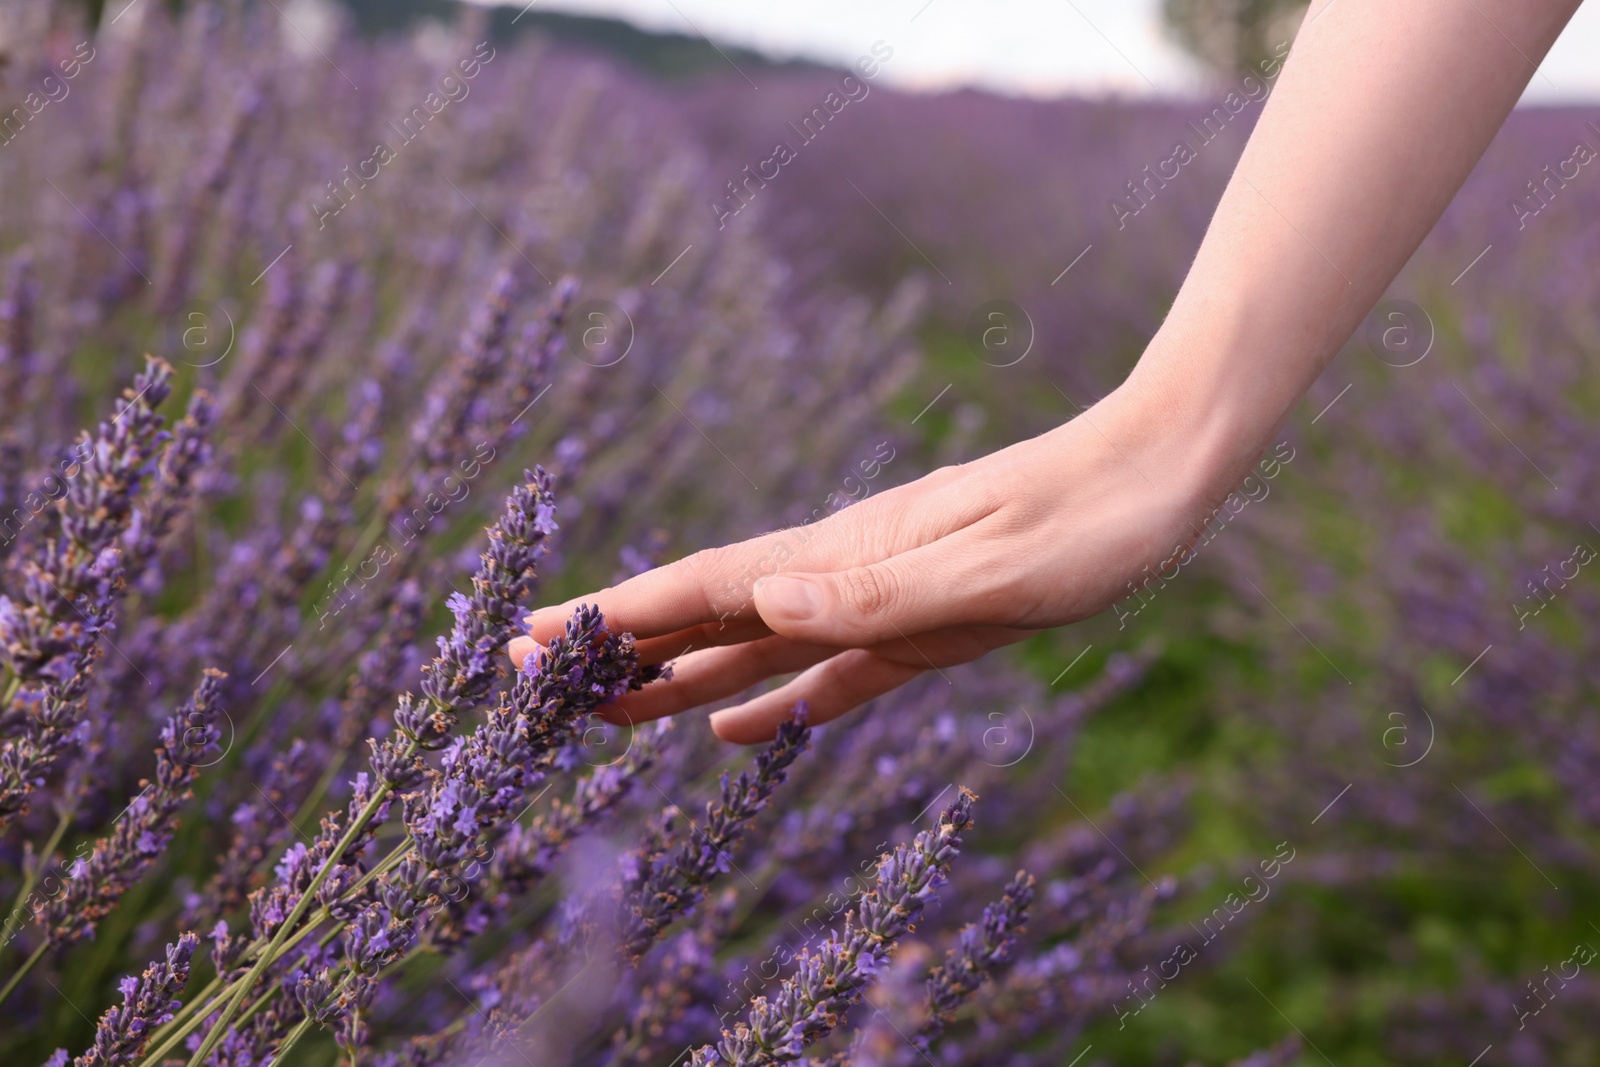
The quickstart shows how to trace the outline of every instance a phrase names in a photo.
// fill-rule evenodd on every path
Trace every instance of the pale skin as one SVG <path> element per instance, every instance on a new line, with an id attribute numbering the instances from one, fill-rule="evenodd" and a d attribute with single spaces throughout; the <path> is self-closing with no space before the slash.
<path id="1" fill-rule="evenodd" d="M 607 709 L 614 721 L 654 719 L 730 697 L 770 678 L 799 673 L 784 684 L 710 716 L 716 735 L 738 744 L 765 741 L 799 699 L 809 702 L 812 723 L 829 721 L 931 669 L 966 662 L 1036 632 L 1094 616 L 1127 595 L 1128 583 L 1196 540 L 1200 523 L 1244 477 L 1328 361 L 1340 350 L 1442 214 L 1578 5 L 1575 0 L 1319 0 L 1312 6 L 1166 320 L 1125 382 L 1078 417 L 1042 435 L 870 497 L 813 525 L 805 542 L 781 533 L 705 550 L 606 589 L 533 613 L 509 653 L 516 664 L 558 633 L 578 603 L 596 603 L 613 631 L 634 633 L 645 662 L 674 662 L 674 674 Z M 745 573 L 771 572 L 775 557 L 784 565 L 738 603 Z"/>

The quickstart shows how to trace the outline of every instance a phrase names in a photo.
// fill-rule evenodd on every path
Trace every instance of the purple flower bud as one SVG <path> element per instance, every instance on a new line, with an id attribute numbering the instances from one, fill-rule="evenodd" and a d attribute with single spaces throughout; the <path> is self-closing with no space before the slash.
<path id="1" fill-rule="evenodd" d="M 1035 880 L 1024 871 L 1019 871 L 1006 887 L 1000 900 L 985 907 L 981 922 L 967 926 L 960 933 L 958 945 L 947 953 L 944 963 L 934 970 L 927 983 L 926 1020 L 910 1038 L 917 1051 L 925 1053 L 960 1007 L 997 968 L 1009 961 L 1033 899 Z"/>
<path id="2" fill-rule="evenodd" d="M 125 891 L 138 881 L 165 848 L 176 828 L 177 813 L 192 795 L 192 786 L 217 739 L 218 697 L 225 674 L 209 669 L 189 701 L 167 722 L 161 733 L 162 747 L 156 751 L 156 773 L 117 820 L 110 834 L 96 842 L 91 855 L 77 862 L 63 892 L 51 899 L 39 915 L 47 938 L 52 944 L 65 945 L 92 935 L 100 919 L 112 909 Z"/>
<path id="3" fill-rule="evenodd" d="M 625 958 L 636 961 L 674 920 L 692 911 L 706 893 L 708 884 L 731 867 L 731 850 L 736 847 L 747 826 L 766 805 L 786 777 L 787 769 L 808 745 L 810 731 L 806 724 L 806 706 L 798 703 L 791 718 L 779 727 L 774 741 L 758 756 L 756 774 L 742 773 L 736 781 L 722 775 L 719 802 L 707 804 L 704 823 L 668 855 L 669 843 L 664 831 L 626 859 L 621 889 L 622 927 L 619 946 Z"/>
<path id="4" fill-rule="evenodd" d="M 186 932 L 174 943 L 167 946 L 164 960 L 150 964 L 139 978 L 125 977 L 119 984 L 123 999 L 122 1006 L 109 1008 L 100 1018 L 93 1043 L 88 1051 L 72 1060 L 73 1067 L 127 1067 L 137 1061 L 143 1052 L 151 1031 L 171 1019 L 181 1005 L 177 997 L 189 978 L 191 958 L 199 940 L 195 933 Z M 51 1061 L 63 1065 L 67 1060 L 63 1050 L 55 1054 Z"/>
<path id="5" fill-rule="evenodd" d="M 836 1028 L 845 1008 L 859 1000 L 873 976 L 883 968 L 894 945 L 920 917 L 960 848 L 961 835 L 970 824 L 972 795 L 963 790 L 959 798 L 943 812 L 938 829 L 920 832 L 910 845 L 901 845 L 879 862 L 875 885 L 861 899 L 859 915 L 848 915 L 842 930 L 834 930 L 815 952 L 806 949 L 799 958 L 796 972 L 784 981 L 773 998 L 756 997 L 743 1020 L 725 1031 L 717 1047 L 704 1046 L 694 1052 L 691 1061 L 697 1067 L 721 1063 L 739 1067 L 789 1062 L 799 1059 L 804 1049 Z"/>

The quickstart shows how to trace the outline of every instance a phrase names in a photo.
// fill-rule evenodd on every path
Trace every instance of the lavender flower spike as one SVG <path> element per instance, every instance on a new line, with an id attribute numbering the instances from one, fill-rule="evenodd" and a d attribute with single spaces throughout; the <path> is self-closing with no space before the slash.
<path id="1" fill-rule="evenodd" d="M 192 795 L 192 783 L 198 778 L 200 764 L 219 737 L 217 702 L 226 673 L 208 669 L 190 699 L 168 720 L 162 731 L 154 781 L 147 781 L 107 836 L 97 841 L 91 855 L 74 863 L 64 891 L 49 902 L 40 916 L 48 941 L 59 946 L 92 936 L 98 922 L 158 858 L 176 831 L 176 814 Z"/>
<path id="2" fill-rule="evenodd" d="M 150 964 L 139 978 L 127 977 L 119 983 L 124 1000 L 123 1006 L 109 1008 L 100 1018 L 93 1045 L 84 1053 L 71 1061 L 73 1067 L 125 1067 L 138 1060 L 152 1031 L 169 1020 L 181 1005 L 177 998 L 189 978 L 191 958 L 199 940 L 194 932 L 184 932 L 176 943 L 167 945 L 164 960 Z M 59 1050 L 46 1062 L 46 1067 L 64 1067 L 68 1061 L 66 1050 Z"/>
<path id="3" fill-rule="evenodd" d="M 807 708 L 803 702 L 796 705 L 791 719 L 780 726 L 773 742 L 758 756 L 755 776 L 743 771 L 732 783 L 725 773 L 721 778 L 719 802 L 707 804 L 705 825 L 670 854 L 659 840 L 632 856 L 634 872 L 622 885 L 623 928 L 619 946 L 624 957 L 636 962 L 671 922 L 695 908 L 716 875 L 728 869 L 729 855 L 751 820 L 765 807 L 776 789 L 785 779 L 787 769 L 808 745 Z"/>
<path id="4" fill-rule="evenodd" d="M 910 1039 L 918 1052 L 925 1053 L 966 999 L 970 997 L 996 968 L 1009 961 L 1033 900 L 1035 879 L 1025 871 L 1019 871 L 1006 887 L 1000 900 L 985 907 L 981 923 L 968 925 L 961 932 L 958 946 L 949 952 L 944 963 L 933 971 L 927 982 L 927 1020 Z"/>
<path id="5" fill-rule="evenodd" d="M 160 552 L 163 542 L 188 507 L 194 494 L 197 477 L 210 462 L 212 454 L 211 436 L 216 424 L 215 400 L 204 390 L 198 390 L 191 395 L 185 417 L 174 426 L 170 441 L 157 464 L 156 475 L 150 487 L 147 506 L 141 511 L 135 509 L 125 534 L 124 565 L 129 584 L 137 584 Z"/>
<path id="6" fill-rule="evenodd" d="M 125 586 L 117 546 L 130 522 L 134 499 L 166 437 L 162 419 L 153 409 L 169 394 L 172 368 L 149 356 L 146 369 L 124 393 L 117 415 L 92 438 L 86 432 L 57 474 L 66 487 L 49 518 L 40 549 L 14 568 L 22 586 L 19 598 L 0 593 L 0 663 L 26 686 L 0 707 L 0 718 L 20 711 L 28 719 L 19 736 L 0 742 L 0 827 L 27 808 L 28 795 L 39 786 L 71 743 L 100 634 L 109 627 Z"/>
<path id="7" fill-rule="evenodd" d="M 377 882 L 376 895 L 383 903 L 369 905 L 360 919 L 376 923 L 381 916 L 388 925 L 383 934 L 350 942 L 352 963 L 360 970 L 391 961 L 409 949 L 423 920 L 452 897 L 460 898 L 481 875 L 488 856 L 481 840 L 486 834 L 497 836 L 527 801 L 527 793 L 546 775 L 565 745 L 593 709 L 663 674 L 660 668 L 640 666 L 631 635 L 608 635 L 599 609 L 584 605 L 575 610 L 564 637 L 553 640 L 526 669 L 472 735 L 452 741 L 437 769 L 428 768 L 425 785 L 406 795 L 403 816 L 414 854 Z"/>
<path id="8" fill-rule="evenodd" d="M 536 580 L 534 565 L 544 553 L 548 536 L 557 529 L 550 475 L 541 468 L 524 472 L 524 480 L 511 492 L 499 522 L 488 530 L 489 544 L 472 579 L 473 593 L 470 598 L 454 594 L 447 600 L 455 620 L 450 635 L 438 639 L 439 654 L 423 668 L 422 690 L 428 699 L 419 704 L 409 692 L 400 696 L 394 717 L 398 728 L 380 742 L 371 741 L 373 772 L 385 789 L 403 791 L 420 782 L 425 773 L 414 749 L 437 750 L 447 743 L 461 712 L 485 699 L 496 675 L 496 657 L 515 633 L 517 605 L 532 591 Z"/>
<path id="9" fill-rule="evenodd" d="M 544 551 L 544 541 L 556 528 L 549 476 L 542 469 L 524 474 L 524 483 L 514 487 L 499 523 L 488 531 L 489 543 L 474 581 L 472 597 L 452 596 L 448 602 L 457 622 L 448 638 L 439 639 L 440 656 L 424 670 L 423 690 L 437 705 L 450 710 L 477 705 L 487 694 L 495 673 L 495 657 L 516 631 L 518 604 L 532 588 L 534 563 Z"/>
<path id="10" fill-rule="evenodd" d="M 280 859 L 275 881 L 251 894 L 251 920 L 256 937 L 274 939 L 286 936 L 285 925 L 303 916 L 311 887 L 327 884 L 326 895 L 343 895 L 347 880 L 355 881 L 352 864 L 387 818 L 391 795 L 422 784 L 430 770 L 417 754 L 418 749 L 437 750 L 447 744 L 460 712 L 481 700 L 491 686 L 498 666 L 494 658 L 512 637 L 517 603 L 529 593 L 536 579 L 533 567 L 544 550 L 545 537 L 556 529 L 549 476 L 538 468 L 511 492 L 499 522 L 488 531 L 489 544 L 472 579 L 473 597 L 452 596 L 449 601 L 456 622 L 448 636 L 439 638 L 439 654 L 423 670 L 423 688 L 429 699 L 418 702 L 409 691 L 400 697 L 394 715 L 397 728 L 380 740 L 370 739 L 373 774 L 359 773 L 352 783 L 352 796 L 342 819 L 337 813 L 324 817 L 321 831 L 309 848 L 299 844 Z"/>
<path id="11" fill-rule="evenodd" d="M 799 1061 L 805 1047 L 825 1037 L 840 1023 L 844 1010 L 861 998 L 865 988 L 884 967 L 897 940 L 910 930 L 945 879 L 950 862 L 959 851 L 962 832 L 970 825 L 973 794 L 963 789 L 960 797 L 942 814 L 938 829 L 920 832 L 910 845 L 901 845 L 879 862 L 876 884 L 862 897 L 859 916 L 848 916 L 842 933 L 834 930 L 815 953 L 802 953 L 796 973 L 784 981 L 774 998 L 756 997 L 743 1021 L 726 1031 L 717 1046 L 704 1046 L 692 1053 L 692 1067 L 723 1064 L 744 1067 Z"/>

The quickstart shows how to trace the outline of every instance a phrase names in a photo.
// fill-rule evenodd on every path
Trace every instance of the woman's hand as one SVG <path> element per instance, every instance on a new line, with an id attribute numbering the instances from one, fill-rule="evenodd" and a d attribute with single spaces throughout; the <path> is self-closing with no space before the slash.
<path id="1" fill-rule="evenodd" d="M 625 698 L 612 709 L 616 721 L 645 721 L 734 695 L 767 678 L 799 671 L 798 678 L 711 718 L 718 736 L 749 744 L 768 739 L 798 699 L 809 702 L 813 723 L 834 718 L 926 671 L 965 662 L 1038 631 L 1094 615 L 1128 594 L 1131 581 L 1192 543 L 1213 501 L 1226 493 L 1235 463 L 1213 461 L 1230 450 L 1207 445 L 1130 382 L 1065 425 L 967 464 L 946 468 L 863 501 L 812 525 L 700 552 L 569 604 L 541 609 L 528 617 L 530 636 L 513 641 L 509 653 L 518 665 L 535 647 L 559 634 L 577 602 L 597 603 L 612 630 L 633 632 L 645 662 L 674 661 L 674 677 Z"/>
<path id="2" fill-rule="evenodd" d="M 1047 434 L 868 499 L 818 524 L 696 554 L 592 596 L 616 630 L 634 632 L 648 661 L 676 660 L 675 679 L 628 696 L 615 710 L 638 722 L 735 694 L 768 677 L 800 671 L 799 677 L 774 691 L 712 716 L 719 736 L 747 743 L 767 738 L 795 700 L 805 699 L 824 722 L 926 670 L 964 662 L 1026 634 L 1096 614 L 1129 592 L 1129 582 L 1181 552 L 1271 434 L 1345 342 L 1433 225 L 1517 99 L 1579 0 L 1421 0 L 1406 4 L 1349 0 L 1323 4 L 1307 17 L 1167 318 L 1127 382 L 1088 411 Z M 529 638 L 512 642 L 515 661 L 560 632 L 572 604 L 532 614 Z"/>

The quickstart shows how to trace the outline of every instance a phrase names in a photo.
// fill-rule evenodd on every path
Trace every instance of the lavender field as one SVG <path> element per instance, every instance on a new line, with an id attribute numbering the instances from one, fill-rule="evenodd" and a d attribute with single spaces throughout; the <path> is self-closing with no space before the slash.
<path id="1" fill-rule="evenodd" d="M 753 68 L 664 83 L 611 59 L 507 28 L 513 10 L 372 40 L 350 30 L 309 49 L 273 5 L 147 5 L 89 31 L 77 6 L 11 5 L 0 90 L 0 854 L 0 1063 L 30 1065 L 895 1065 L 1580 1065 L 1600 1059 L 1600 742 L 1596 559 L 1600 546 L 1600 176 L 1600 112 L 1519 110 L 1421 250 L 1176 571 L 1148 574 L 1112 612 L 963 667 L 932 671 L 853 716 L 812 729 L 802 706 L 767 746 L 724 745 L 698 713 L 635 727 L 607 725 L 594 709 L 662 675 L 590 607 L 520 672 L 504 653 L 525 614 L 713 545 L 793 526 L 1070 419 L 1121 380 L 1163 318 L 1270 83 L 1167 104 L 896 93 L 865 72 Z M 863 61 L 892 67 L 895 43 L 862 41 Z"/>

